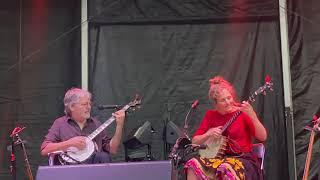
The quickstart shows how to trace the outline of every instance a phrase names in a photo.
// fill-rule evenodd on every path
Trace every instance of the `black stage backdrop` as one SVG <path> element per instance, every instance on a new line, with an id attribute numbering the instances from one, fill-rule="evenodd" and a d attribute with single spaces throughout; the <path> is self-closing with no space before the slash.
<path id="1" fill-rule="evenodd" d="M 150 121 L 156 132 L 153 138 L 152 149 L 156 159 L 163 159 L 162 153 L 163 149 L 162 133 L 165 122 L 170 120 L 176 123 L 179 127 L 183 127 L 184 118 L 194 99 L 200 99 L 200 105 L 195 115 L 190 122 L 190 135 L 200 123 L 203 113 L 211 107 L 207 97 L 208 79 L 215 75 L 221 75 L 233 82 L 241 100 L 248 98 L 249 93 L 254 91 L 264 83 L 264 77 L 269 74 L 275 83 L 274 91 L 264 97 L 258 97 L 257 101 L 253 104 L 259 116 L 268 130 L 269 136 L 265 144 L 267 148 L 266 171 L 270 179 L 287 178 L 287 153 L 284 115 L 283 94 L 279 45 L 278 24 L 271 22 L 258 22 L 254 23 L 213 24 L 173 25 L 147 25 L 139 26 L 131 25 L 109 26 L 101 26 L 99 30 L 92 32 L 92 37 L 97 37 L 96 56 L 91 65 L 92 84 L 91 89 L 94 95 L 94 102 L 100 104 L 123 104 L 127 102 L 137 93 L 143 97 L 142 109 L 129 117 L 126 124 L 126 133 L 146 121 Z M 117 158 L 123 159 L 123 152 Z"/>
<path id="2" fill-rule="evenodd" d="M 13 0 L 1 2 L 0 11 L 1 16 L 0 37 L 0 98 L 0 179 L 11 179 L 9 168 L 10 164 L 10 152 L 6 150 L 11 141 L 9 136 L 15 126 L 26 127 L 21 134 L 21 138 L 27 141 L 26 147 L 34 177 L 37 169 L 40 164 L 45 165 L 48 163 L 47 158 L 40 156 L 40 145 L 45 134 L 55 118 L 63 114 L 63 97 L 65 90 L 73 86 L 80 86 L 81 71 L 80 60 L 80 2 L 76 0 L 60 2 L 54 1 L 26 1 Z M 24 168 L 24 160 L 20 147 L 16 147 L 17 179 L 22 180 L 27 178 Z M 21 58 L 18 57 L 21 46 Z M 21 33 L 21 44 L 20 41 L 20 31 Z"/>
<path id="3" fill-rule="evenodd" d="M 320 1 L 312 0 L 307 2 L 298 1 L 295 3 L 290 4 L 289 21 L 290 44 L 291 62 L 291 68 L 293 96 L 294 119 L 296 147 L 297 162 L 298 176 L 300 180 L 302 178 L 310 135 L 309 131 L 303 130 L 306 125 L 312 126 L 311 122 L 314 114 L 319 115 L 319 111 L 320 107 L 319 103 L 320 89 L 320 76 L 319 45 L 320 41 L 319 40 L 320 16 L 319 12 L 320 8 Z M 320 162 L 319 133 L 316 133 L 312 156 L 312 159 L 310 169 L 310 174 L 311 178 L 316 178 L 319 171 Z"/>
<path id="4" fill-rule="evenodd" d="M 18 93 L 18 87 L 19 83 L 17 81 L 19 77 L 17 68 L 8 73 L 8 68 L 10 65 L 18 62 L 18 54 L 19 40 L 18 36 L 19 28 L 18 17 L 18 12 L 20 12 L 15 9 L 19 6 L 18 1 L 10 1 L 10 3 L 8 2 L 0 8 L 1 15 L 0 17 L 1 21 L 0 32 L 1 41 L 0 46 L 0 60 L 1 64 L 0 69 L 1 76 L 0 74 L 1 83 L 0 87 L 1 91 L 0 106 L 0 111 L 1 117 L 0 124 L 0 160 L 1 164 L 0 167 L 1 179 L 9 179 L 9 162 L 10 158 L 9 153 L 6 149 L 6 145 L 8 145 L 9 141 L 10 129 L 15 126 L 15 122 L 17 118 L 18 111 L 17 111 L 16 107 L 19 101 L 17 97 Z"/>
<path id="5" fill-rule="evenodd" d="M 253 105 L 262 121 L 268 130 L 269 136 L 266 142 L 267 153 L 265 163 L 266 179 L 288 179 L 288 169 L 286 131 L 284 112 L 279 28 L 276 2 L 268 2 L 254 1 L 243 4 L 231 2 L 216 3 L 212 1 L 174 1 L 117 1 L 109 2 L 91 1 L 90 10 L 93 14 L 90 29 L 90 88 L 94 95 L 94 103 L 99 104 L 125 104 L 138 92 L 143 98 L 142 108 L 134 114 L 130 114 L 126 122 L 126 135 L 136 127 L 140 126 L 146 121 L 150 121 L 155 131 L 152 141 L 152 155 L 156 160 L 164 159 L 163 131 L 165 122 L 172 121 L 182 128 L 185 116 L 194 99 L 200 99 L 198 110 L 191 119 L 189 132 L 190 136 L 199 124 L 205 111 L 211 108 L 207 97 L 208 85 L 208 80 L 215 75 L 222 75 L 233 83 L 241 100 L 246 100 L 249 94 L 264 83 L 265 76 L 270 75 L 274 82 L 274 91 L 263 97 L 258 97 Z M 101 119 L 108 117 L 110 112 L 96 112 Z M 118 155 L 114 157 L 115 161 L 124 159 L 123 151 Z M 268 7 L 262 11 L 251 11 L 261 6 Z"/>

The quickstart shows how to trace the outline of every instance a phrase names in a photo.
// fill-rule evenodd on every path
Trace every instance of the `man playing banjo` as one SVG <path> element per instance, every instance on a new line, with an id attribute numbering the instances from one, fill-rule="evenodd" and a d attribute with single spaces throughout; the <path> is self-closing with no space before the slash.
<path id="1" fill-rule="evenodd" d="M 66 115 L 55 120 L 44 140 L 41 146 L 41 154 L 45 156 L 53 152 L 62 151 L 60 152 L 65 152 L 72 148 L 80 150 L 86 149 L 87 143 L 86 137 L 100 126 L 101 122 L 91 117 L 91 93 L 85 90 L 77 88 L 72 88 L 66 92 L 64 99 L 65 113 Z M 104 131 L 96 135 L 92 141 L 94 145 L 94 153 L 82 163 L 90 164 L 101 163 L 107 163 L 111 161 L 110 153 L 115 154 L 118 150 L 122 135 L 125 116 L 125 110 L 120 110 L 112 114 L 116 121 L 116 129 L 113 137 L 109 139 Z"/>
<path id="2" fill-rule="evenodd" d="M 257 158 L 252 153 L 252 140 L 253 138 L 259 141 L 265 141 L 267 137 L 267 133 L 265 128 L 261 123 L 251 105 L 246 101 L 238 103 L 235 91 L 232 85 L 222 77 L 216 76 L 210 80 L 209 99 L 212 101 L 215 108 L 207 111 L 199 127 L 196 131 L 192 140 L 192 143 L 197 145 L 208 144 L 208 145 L 213 142 L 222 142 L 227 141 L 226 145 L 221 147 L 226 147 L 222 156 L 223 157 L 208 157 L 204 155 L 211 153 L 199 152 L 200 155 L 189 160 L 185 165 L 188 180 L 205 179 L 260 179 L 261 175 L 260 167 Z M 235 117 L 235 119 L 229 127 L 224 130 L 223 126 L 233 117 Z"/>

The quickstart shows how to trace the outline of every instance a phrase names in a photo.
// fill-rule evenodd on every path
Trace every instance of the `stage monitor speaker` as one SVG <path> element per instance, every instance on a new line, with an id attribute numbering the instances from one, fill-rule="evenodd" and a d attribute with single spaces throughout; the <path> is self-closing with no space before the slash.
<path id="1" fill-rule="evenodd" d="M 88 165 L 76 165 L 54 166 L 39 166 L 37 173 L 36 179 L 39 180 L 96 180 L 145 180 L 170 180 L 171 178 L 172 167 L 170 161 L 145 161 L 143 162 L 117 163 L 98 164 Z"/>
<path id="2" fill-rule="evenodd" d="M 176 141 L 178 138 L 183 136 L 183 133 L 177 125 L 171 121 L 169 121 L 166 126 L 165 140 L 166 142 L 167 143 L 172 145 L 176 143 Z"/>
<path id="3" fill-rule="evenodd" d="M 135 128 L 127 137 L 123 144 L 124 144 L 126 148 L 133 149 L 135 149 L 147 144 L 151 144 L 152 140 L 152 136 L 153 130 L 150 122 L 148 121 L 147 120 L 144 124 L 137 129 Z"/>

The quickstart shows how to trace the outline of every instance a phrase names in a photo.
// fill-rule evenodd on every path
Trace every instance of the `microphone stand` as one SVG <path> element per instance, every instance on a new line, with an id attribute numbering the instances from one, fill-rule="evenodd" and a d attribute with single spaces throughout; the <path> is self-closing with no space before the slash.
<path id="1" fill-rule="evenodd" d="M 167 114 L 167 118 L 166 116 L 164 123 L 163 135 L 163 139 L 164 143 L 163 142 L 164 148 L 164 157 L 168 157 L 168 152 L 170 149 L 170 145 L 167 143 L 166 138 L 166 128 L 169 121 L 170 123 L 171 119 L 171 113 L 173 109 L 173 106 L 170 107 L 170 103 L 166 103 L 165 105 Z"/>
<path id="2" fill-rule="evenodd" d="M 10 172 L 12 176 L 12 180 L 16 180 L 16 167 L 15 152 L 15 144 L 14 137 L 12 137 L 12 144 L 10 161 L 11 163 L 10 168 Z"/>
<path id="3" fill-rule="evenodd" d="M 193 147 L 192 149 L 191 139 L 188 134 L 188 130 L 189 126 L 188 124 L 190 116 L 192 115 L 199 102 L 197 99 L 196 101 L 194 101 L 187 113 L 185 117 L 183 131 L 183 137 L 179 143 L 177 139 L 177 141 L 172 150 L 169 156 L 169 157 L 171 160 L 173 165 L 172 168 L 172 172 L 171 179 L 174 180 L 182 179 L 180 178 L 183 177 L 183 172 L 180 165 L 180 167 L 179 168 L 180 162 L 184 160 L 184 156 L 189 153 L 194 151 Z M 188 140 L 183 140 L 186 138 Z M 182 145 L 185 147 L 180 147 Z"/>
<path id="4" fill-rule="evenodd" d="M 190 136 L 189 138 L 188 133 L 189 123 L 188 125 L 189 121 L 190 116 L 191 117 L 195 110 L 197 105 L 198 105 L 198 100 L 196 100 L 192 105 L 189 110 L 187 114 L 186 115 L 184 122 L 184 126 L 183 131 L 184 136 L 188 138 L 190 141 Z"/>

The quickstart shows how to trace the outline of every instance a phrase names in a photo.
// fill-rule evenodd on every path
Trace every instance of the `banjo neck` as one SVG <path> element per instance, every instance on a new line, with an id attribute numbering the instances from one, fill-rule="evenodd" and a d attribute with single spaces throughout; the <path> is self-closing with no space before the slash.
<path id="1" fill-rule="evenodd" d="M 102 124 L 95 130 L 89 135 L 85 138 L 86 140 L 86 148 L 79 150 L 78 148 L 74 147 L 69 147 L 67 152 L 65 153 L 59 154 L 63 161 L 63 165 L 65 163 L 69 163 L 71 164 L 84 162 L 86 160 L 94 153 L 95 146 L 93 142 L 93 139 L 109 126 L 112 122 L 116 120 L 117 119 L 113 116 L 112 116 Z M 138 99 L 138 95 L 137 94 L 135 100 L 124 106 L 121 110 L 126 111 L 130 108 L 133 108 L 133 111 L 136 106 L 140 107 L 139 106 L 141 102 L 141 99 Z"/>
<path id="2" fill-rule="evenodd" d="M 227 129 L 236 119 L 242 112 L 240 111 L 236 111 L 234 114 L 227 122 L 222 128 L 222 129 L 221 133 L 224 134 Z"/>
<path id="3" fill-rule="evenodd" d="M 234 113 L 234 114 L 227 122 L 223 127 L 222 130 L 222 134 L 225 133 L 225 132 L 229 126 L 233 123 L 242 112 L 243 111 L 239 111 L 239 110 Z M 255 97 L 259 95 L 261 93 L 257 93 L 257 91 L 255 91 L 248 99 L 247 101 L 251 103 L 255 101 Z"/>
<path id="4" fill-rule="evenodd" d="M 254 102 L 256 97 L 261 94 L 266 95 L 266 90 L 268 90 L 268 89 L 272 91 L 273 90 L 272 88 L 273 84 L 269 76 L 266 76 L 265 80 L 265 84 L 257 89 L 255 92 L 250 95 L 247 101 L 250 103 Z M 242 112 L 238 110 L 234 114 L 226 123 L 222 128 L 222 134 L 224 134 L 227 129 L 237 118 Z"/>
<path id="5" fill-rule="evenodd" d="M 110 118 L 101 125 L 94 131 L 89 135 L 88 136 L 89 139 L 92 140 L 98 135 L 112 123 L 115 119 L 114 115 L 113 117 L 112 115 Z M 126 111 L 126 110 L 130 108 L 130 105 L 127 105 L 123 107 L 122 110 Z"/>

